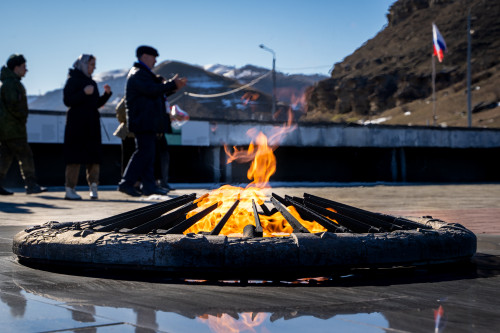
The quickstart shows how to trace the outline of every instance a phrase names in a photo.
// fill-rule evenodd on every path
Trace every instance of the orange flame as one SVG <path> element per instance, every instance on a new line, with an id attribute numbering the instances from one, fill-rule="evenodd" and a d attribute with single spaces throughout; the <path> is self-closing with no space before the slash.
<path id="1" fill-rule="evenodd" d="M 444 325 L 444 310 L 441 304 L 438 309 L 434 311 L 435 328 L 435 332 L 440 332 Z"/>
<path id="2" fill-rule="evenodd" d="M 339 224 L 338 221 L 337 221 L 334 219 L 328 216 L 325 216 L 327 219 L 332 221 L 337 224 Z M 326 209 L 335 213 L 336 213 L 338 212 L 334 209 L 329 207 L 327 208 Z"/>
<path id="3" fill-rule="evenodd" d="M 260 94 L 259 93 L 251 92 L 246 92 L 242 95 L 241 100 L 242 100 L 244 105 L 246 105 L 250 102 L 256 101 L 260 96 Z"/>
<path id="4" fill-rule="evenodd" d="M 290 97 L 291 101 L 291 107 L 294 109 L 300 109 L 305 107 L 306 103 L 306 99 L 305 94 L 302 94 L 298 96 L 293 93 L 292 94 Z"/>
<path id="5" fill-rule="evenodd" d="M 231 332 L 235 333 L 247 331 L 253 332 L 255 327 L 256 328 L 262 325 L 269 316 L 269 314 L 263 313 L 258 313 L 247 312 L 239 314 L 239 319 L 236 319 L 227 314 L 218 314 L 217 316 L 209 315 L 203 315 L 198 317 L 198 320 L 208 325 L 211 331 L 216 332 L 224 332 L 222 333 Z"/>
<path id="6" fill-rule="evenodd" d="M 265 188 L 269 186 L 268 182 L 271 176 L 275 173 L 276 169 L 276 159 L 272 148 L 268 146 L 267 142 L 267 138 L 261 131 L 256 138 L 257 149 L 254 155 L 254 158 L 249 169 L 247 173 L 247 178 L 250 180 L 254 180 L 246 187 L 249 188 L 254 186 L 258 188 Z M 249 153 L 253 154 L 253 144 L 249 149 Z"/>
<path id="7" fill-rule="evenodd" d="M 257 135 L 255 129 L 248 130 L 246 134 L 255 139 L 251 142 L 247 150 L 240 150 L 233 146 L 234 152 L 232 152 L 225 146 L 225 151 L 228 156 L 228 164 L 234 161 L 243 162 L 252 162 L 247 174 L 248 179 L 253 181 L 244 188 L 225 185 L 198 199 L 198 208 L 187 214 L 186 219 L 215 203 L 220 203 L 214 211 L 186 230 L 184 233 L 211 232 L 238 199 L 239 203 L 227 221 L 220 234 L 231 236 L 242 236 L 244 226 L 251 224 L 255 226 L 255 220 L 253 214 L 252 200 L 259 205 L 265 204 L 266 196 L 263 190 L 270 188 L 269 180 L 276 170 L 276 158 L 273 152 L 285 135 L 295 129 L 297 125 L 292 125 L 291 115 L 286 125 L 282 127 L 274 127 L 269 138 L 260 131 Z M 270 216 L 258 214 L 263 230 L 264 237 L 289 235 L 294 230 L 278 211 Z M 293 206 L 289 206 L 288 211 L 311 232 L 318 232 L 327 230 L 316 222 L 303 220 Z"/>

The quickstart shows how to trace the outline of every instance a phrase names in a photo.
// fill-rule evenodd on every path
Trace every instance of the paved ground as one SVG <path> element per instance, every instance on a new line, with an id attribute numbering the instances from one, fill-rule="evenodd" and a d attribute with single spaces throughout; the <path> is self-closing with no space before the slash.
<path id="1" fill-rule="evenodd" d="M 304 192 L 317 195 L 369 210 L 396 215 L 430 216 L 450 222 L 463 224 L 478 235 L 478 252 L 469 266 L 446 266 L 429 269 L 402 269 L 362 273 L 322 282 L 301 283 L 256 281 L 245 286 L 235 283 L 183 281 L 148 276 L 76 275 L 65 272 L 52 272 L 34 269 L 18 264 L 11 251 L 12 237 L 26 227 L 54 220 L 59 222 L 97 219 L 137 208 L 167 198 L 155 197 L 132 199 L 112 189 L 100 191 L 100 201 L 84 200 L 77 202 L 63 200 L 63 192 L 55 188 L 44 194 L 27 196 L 19 190 L 14 196 L 0 197 L 0 326 L 3 332 L 81 331 L 90 332 L 247 332 L 325 332 L 338 331 L 361 332 L 428 332 L 434 330 L 445 332 L 496 332 L 500 326 L 498 303 L 500 296 L 500 184 L 389 186 L 385 185 L 345 186 L 300 186 L 293 187 L 277 187 L 270 190 L 277 193 L 302 196 Z M 210 188 L 179 185 L 168 197 L 189 193 L 203 194 Z M 441 306 L 443 316 L 435 316 Z"/>
<path id="2" fill-rule="evenodd" d="M 470 185 L 432 185 L 396 186 L 378 185 L 274 187 L 268 191 L 283 195 L 301 196 L 305 193 L 310 193 L 364 209 L 388 214 L 418 216 L 429 215 L 448 222 L 461 223 L 477 234 L 486 233 L 500 234 L 500 226 L 495 217 L 500 217 L 500 184 L 474 184 Z M 25 195 L 21 190 L 13 196 L 0 196 L 1 225 L 27 225 L 40 224 L 50 220 L 71 221 L 97 219 L 140 207 L 144 205 L 185 194 L 194 193 L 200 195 L 209 191 L 212 186 L 196 187 L 185 185 L 177 185 L 178 189 L 170 192 L 168 197 L 157 196 L 136 198 L 129 197 L 109 187 L 99 193 L 101 200 L 94 201 L 88 200 L 88 193 L 83 186 L 79 192 L 85 200 L 75 202 L 64 200 L 64 193 L 56 188 L 40 195 Z"/>

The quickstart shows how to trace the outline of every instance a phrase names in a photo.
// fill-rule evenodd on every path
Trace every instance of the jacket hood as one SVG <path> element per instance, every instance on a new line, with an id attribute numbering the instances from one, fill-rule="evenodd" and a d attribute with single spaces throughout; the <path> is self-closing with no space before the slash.
<path id="1" fill-rule="evenodd" d="M 4 66 L 1 68 L 0 79 L 2 81 L 4 81 L 10 79 L 15 79 L 20 80 L 20 77 L 17 75 L 11 70 L 6 66 Z"/>

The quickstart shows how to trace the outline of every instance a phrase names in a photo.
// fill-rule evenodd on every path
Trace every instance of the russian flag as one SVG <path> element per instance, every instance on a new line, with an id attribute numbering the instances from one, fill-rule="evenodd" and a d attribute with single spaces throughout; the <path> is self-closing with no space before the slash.
<path id="1" fill-rule="evenodd" d="M 447 50 L 446 44 L 444 39 L 440 33 L 436 25 L 434 23 L 432 24 L 433 30 L 433 41 L 434 55 L 437 56 L 439 62 L 443 62 L 442 61 L 444 57 L 444 53 L 448 51 Z"/>

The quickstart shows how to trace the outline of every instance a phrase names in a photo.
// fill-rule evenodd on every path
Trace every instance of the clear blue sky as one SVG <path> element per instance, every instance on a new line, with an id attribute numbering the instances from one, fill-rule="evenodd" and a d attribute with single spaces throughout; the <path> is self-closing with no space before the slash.
<path id="1" fill-rule="evenodd" d="M 28 72 L 23 82 L 29 94 L 34 95 L 60 88 L 64 85 L 68 69 L 81 53 L 91 53 L 97 57 L 97 68 L 95 74 L 106 71 L 129 68 L 135 59 L 135 50 L 138 45 L 145 44 L 156 47 L 160 54 L 157 61 L 174 60 L 196 65 L 221 64 L 240 67 L 249 64 L 270 68 L 272 64 L 272 54 L 257 47 L 261 43 L 276 51 L 276 69 L 286 73 L 319 73 L 328 75 L 333 64 L 340 61 L 378 33 L 387 23 L 386 15 L 393 0 L 316 0 L 306 1 L 284 0 L 223 1 L 191 0 L 118 1 L 94 0 L 17 0 L 0 2 L 0 64 L 3 65 L 11 53 L 22 53 L 27 59 Z"/>

